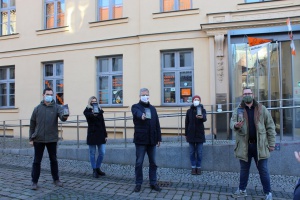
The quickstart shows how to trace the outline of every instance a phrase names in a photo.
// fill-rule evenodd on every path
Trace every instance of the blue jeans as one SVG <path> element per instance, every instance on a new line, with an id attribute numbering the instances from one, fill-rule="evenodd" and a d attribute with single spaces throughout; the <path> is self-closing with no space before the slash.
<path id="1" fill-rule="evenodd" d="M 102 144 L 98 145 L 89 145 L 89 153 L 91 165 L 93 169 L 100 168 L 105 154 L 105 144 Z M 97 162 L 95 159 L 96 152 L 96 148 L 98 148 L 98 153 Z"/>
<path id="2" fill-rule="evenodd" d="M 264 159 L 257 161 L 258 160 L 257 155 L 257 144 L 249 144 L 248 149 L 248 162 L 242 161 L 244 160 L 240 160 L 240 180 L 239 189 L 241 190 L 245 190 L 247 186 L 249 175 L 249 171 L 251 164 L 252 157 L 254 158 L 256 165 L 257 168 L 259 172 L 261 183 L 262 184 L 264 193 L 267 194 L 270 192 L 271 192 L 270 179 L 268 168 L 268 159 Z"/>
<path id="3" fill-rule="evenodd" d="M 141 185 L 143 181 L 143 162 L 146 151 L 149 159 L 149 175 L 150 185 L 155 185 L 156 183 L 157 178 L 156 174 L 157 170 L 157 166 L 155 161 L 156 147 L 155 145 L 143 145 L 135 144 L 136 148 L 136 158 L 135 171 L 136 185 Z"/>
<path id="4" fill-rule="evenodd" d="M 43 156 L 43 154 L 46 146 L 47 149 L 50 161 L 50 166 L 52 177 L 54 181 L 59 180 L 58 170 L 57 153 L 57 142 L 47 143 L 39 143 L 35 142 L 33 143 L 34 147 L 34 159 L 32 167 L 32 172 L 31 174 L 32 178 L 32 182 L 37 183 L 40 176 L 41 167 L 41 163 Z"/>
<path id="5" fill-rule="evenodd" d="M 189 144 L 190 158 L 192 168 L 201 168 L 202 155 L 203 143 L 194 142 L 190 142 Z"/>

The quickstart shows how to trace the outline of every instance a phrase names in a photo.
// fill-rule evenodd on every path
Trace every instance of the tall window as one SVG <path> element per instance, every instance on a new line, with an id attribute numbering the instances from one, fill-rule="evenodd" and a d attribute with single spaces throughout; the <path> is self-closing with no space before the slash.
<path id="1" fill-rule="evenodd" d="M 0 35 L 7 35 L 16 33 L 16 11 L 15 0 L 0 0 Z"/>
<path id="2" fill-rule="evenodd" d="M 191 103 L 192 98 L 193 94 L 193 73 L 194 69 L 193 62 L 193 50 L 182 50 L 180 51 L 174 51 L 162 52 L 161 56 L 162 60 L 162 81 L 163 85 L 162 92 L 163 104 L 182 104 Z"/>
<path id="3" fill-rule="evenodd" d="M 97 69 L 98 82 L 99 102 L 100 104 L 113 105 L 122 105 L 123 103 L 123 63 L 122 56 L 112 56 L 110 57 L 102 57 L 98 59 L 98 71 Z"/>
<path id="4" fill-rule="evenodd" d="M 0 70 L 0 107 L 11 107 L 15 106 L 15 68 L 12 66 L 8 66 L 10 67 L 1 67 Z"/>
<path id="5" fill-rule="evenodd" d="M 161 7 L 162 12 L 174 11 L 178 10 L 182 10 L 191 9 L 192 7 L 192 0 L 161 0 Z"/>
<path id="6" fill-rule="evenodd" d="M 45 0 L 45 28 L 48 29 L 53 28 L 60 27 L 64 26 L 65 10 L 65 0 Z"/>
<path id="7" fill-rule="evenodd" d="M 64 88 L 63 69 L 63 64 L 62 62 L 58 62 L 56 63 L 45 63 L 44 66 L 44 89 L 48 87 L 52 88 L 53 90 L 54 95 L 56 98 L 56 103 L 59 104 L 63 105 L 64 103 Z"/>
<path id="8" fill-rule="evenodd" d="M 123 14 L 123 0 L 98 0 L 98 12 L 99 10 L 98 16 L 99 14 L 98 20 L 100 21 L 114 19 L 121 18 Z"/>

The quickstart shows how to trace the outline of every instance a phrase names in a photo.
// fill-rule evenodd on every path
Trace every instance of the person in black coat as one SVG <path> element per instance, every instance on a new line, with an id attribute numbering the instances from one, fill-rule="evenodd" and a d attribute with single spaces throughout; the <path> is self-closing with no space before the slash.
<path id="1" fill-rule="evenodd" d="M 158 115 L 156 110 L 149 102 L 149 90 L 146 88 L 141 88 L 140 91 L 140 99 L 139 103 L 133 105 L 131 109 L 133 117 L 134 129 L 134 141 L 136 149 L 135 177 L 136 181 L 135 180 L 136 186 L 133 192 L 140 192 L 143 179 L 143 164 L 145 153 L 147 153 L 149 160 L 149 174 L 150 188 L 156 191 L 161 191 L 161 188 L 156 184 L 157 178 L 156 174 L 157 170 L 156 160 L 155 158 L 156 146 L 159 147 L 161 140 L 161 133 L 159 120 Z"/>
<path id="2" fill-rule="evenodd" d="M 98 179 L 99 175 L 104 177 L 105 173 L 100 169 L 105 153 L 105 146 L 107 139 L 107 134 L 103 115 L 104 111 L 98 106 L 97 99 L 94 95 L 88 99 L 88 104 L 83 113 L 85 116 L 88 124 L 87 135 L 87 143 L 89 146 L 89 152 L 90 160 L 93 171 L 93 177 Z M 95 157 L 96 153 L 96 148 L 98 148 L 98 156 L 96 161 Z M 95 104 L 96 108 L 94 109 L 93 105 L 94 106 Z"/>
<path id="3" fill-rule="evenodd" d="M 204 123 L 203 122 L 207 121 L 206 114 L 206 110 L 204 109 L 202 104 L 200 104 L 201 100 L 200 96 L 196 95 L 192 98 L 192 100 L 193 104 L 191 105 L 190 109 L 188 109 L 186 113 L 185 126 L 185 132 L 186 140 L 189 144 L 190 155 L 191 167 L 192 165 L 192 170 L 191 174 L 194 175 L 198 174 L 199 176 L 201 173 L 201 168 L 202 154 L 203 144 L 205 141 Z M 197 110 L 198 107 L 198 112 Z"/>
<path id="4" fill-rule="evenodd" d="M 293 200 L 299 200 L 300 198 L 300 180 L 299 178 L 298 182 L 295 187 L 294 191 L 294 195 Z M 300 152 L 295 151 L 294 154 L 297 161 L 300 162 Z"/>

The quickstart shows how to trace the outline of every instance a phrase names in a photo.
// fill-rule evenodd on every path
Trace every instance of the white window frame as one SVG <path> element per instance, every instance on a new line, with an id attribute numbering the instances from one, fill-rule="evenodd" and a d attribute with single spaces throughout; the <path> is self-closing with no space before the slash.
<path id="1" fill-rule="evenodd" d="M 173 0 L 174 2 L 174 6 L 172 11 L 179 11 L 180 5 L 179 7 L 180 3 L 180 0 Z M 161 4 L 160 9 L 161 7 L 161 12 L 171 12 L 169 11 L 164 11 L 164 7 L 163 6 L 164 0 L 160 0 L 160 6 Z M 193 0 L 190 0 L 190 4 L 191 6 L 190 8 L 191 10 L 193 6 L 192 1 Z"/>
<path id="2" fill-rule="evenodd" d="M 58 11 L 57 13 L 58 2 L 64 2 L 64 6 L 65 4 L 65 0 L 45 0 L 44 7 L 44 28 L 47 29 L 56 28 L 64 26 L 64 25 L 60 26 L 59 27 L 57 23 Z M 50 3 L 54 3 L 54 26 L 49 28 L 47 26 L 47 4 L 49 4 Z M 65 21 L 65 16 L 64 19 Z M 64 9 L 65 11 L 65 8 Z"/>
<path id="3" fill-rule="evenodd" d="M 161 89 L 162 87 L 161 94 L 161 104 L 165 106 L 185 106 L 189 103 L 192 103 L 190 102 L 181 102 L 180 94 L 181 90 L 181 88 L 185 88 L 180 86 L 180 73 L 183 72 L 191 72 L 192 75 L 191 86 L 187 86 L 186 88 L 190 88 L 191 87 L 192 91 L 191 96 L 195 95 L 194 94 L 194 60 L 193 49 L 185 49 L 183 50 L 179 50 L 161 51 L 161 82 L 162 84 Z M 175 88 L 174 86 L 175 92 L 175 102 L 166 103 L 164 94 L 165 88 L 170 88 L 164 86 L 164 73 L 174 73 L 175 75 Z M 191 53 L 191 66 L 184 67 L 180 67 L 180 53 L 185 53 L 183 52 L 187 52 Z M 167 54 L 171 54 L 169 53 L 173 53 L 175 54 L 174 59 L 174 63 L 175 67 L 173 68 L 164 68 L 164 55 Z"/>
<path id="4" fill-rule="evenodd" d="M 53 96 L 57 104 L 63 105 L 64 104 L 64 100 L 63 98 L 62 103 L 58 98 L 57 94 L 61 94 L 61 92 L 64 96 L 64 85 L 62 88 L 62 92 L 57 91 L 57 86 L 58 88 L 57 81 L 62 81 L 62 84 L 64 84 L 64 63 L 60 61 L 61 62 L 51 62 L 43 63 L 43 89 L 45 89 L 46 88 L 45 83 L 47 81 L 52 81 L 52 87 L 50 87 L 53 91 Z M 51 76 L 46 76 L 46 65 L 53 65 L 53 75 Z M 60 67 L 61 67 L 61 74 L 59 75 L 57 75 L 57 68 Z"/>
<path id="5" fill-rule="evenodd" d="M 14 6 L 9 5 L 11 4 L 11 0 L 9 0 L 6 8 L 2 8 L 1 3 L 0 1 L 0 35 L 7 35 L 14 34 L 16 33 L 16 29 L 15 31 L 14 28 L 12 24 L 17 22 L 15 21 L 11 21 L 11 15 L 9 15 L 13 12 L 16 12 L 16 8 L 15 4 Z M 2 16 L 2 12 L 7 12 L 8 16 L 7 25 L 6 23 L 7 30 L 6 28 L 7 32 L 6 34 L 4 34 L 3 31 L 2 25 L 4 24 L 3 21 Z"/>
<path id="6" fill-rule="evenodd" d="M 11 90 L 10 85 L 11 84 L 13 83 L 15 88 L 15 68 L 14 66 L 8 66 L 6 67 L 0 67 L 1 69 L 5 69 L 6 71 L 6 78 L 2 80 L 0 80 L 0 84 L 5 84 L 6 86 L 6 93 L 4 94 L 0 94 L 0 96 L 6 96 L 6 105 L 0 105 L 0 108 L 8 108 L 15 107 L 15 100 L 14 101 L 13 105 L 11 105 L 10 101 L 10 97 L 13 96 L 14 96 L 14 100 L 15 98 L 15 89 L 13 94 L 10 93 Z M 12 80 L 10 77 L 10 69 L 14 69 L 14 73 L 13 77 L 14 77 Z"/>
<path id="7" fill-rule="evenodd" d="M 97 91 L 99 104 L 101 104 L 101 106 L 114 107 L 123 106 L 124 97 L 123 94 L 124 83 L 123 80 L 123 56 L 121 55 L 114 55 L 116 56 L 112 56 L 98 57 L 97 76 Z M 116 103 L 115 104 L 116 100 L 113 96 L 113 76 L 122 76 L 122 96 L 121 101 L 120 103 Z M 100 102 L 100 77 L 108 77 L 108 90 L 107 88 L 108 103 L 104 103 L 106 104 Z M 115 58 L 122 59 L 122 70 L 120 71 L 113 71 L 112 68 L 113 68 L 112 63 L 112 59 Z M 106 72 L 100 72 L 100 61 L 103 59 L 108 59 L 108 71 Z"/>
<path id="8" fill-rule="evenodd" d="M 113 15 L 113 8 L 116 4 L 116 0 L 108 0 L 109 2 L 108 8 L 109 10 L 109 19 L 107 20 L 110 20 L 115 19 Z M 98 10 L 97 8 L 98 15 L 98 19 L 96 20 L 101 21 L 102 21 L 100 18 L 101 15 L 100 10 L 102 3 L 103 0 L 98 0 Z M 122 2 L 122 11 L 123 9 L 123 0 L 121 0 Z"/>

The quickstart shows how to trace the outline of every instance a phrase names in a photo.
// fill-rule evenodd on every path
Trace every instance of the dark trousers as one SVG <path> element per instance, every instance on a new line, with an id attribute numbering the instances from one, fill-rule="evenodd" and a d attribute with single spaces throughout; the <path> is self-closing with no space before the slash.
<path id="1" fill-rule="evenodd" d="M 149 175 L 150 185 L 154 185 L 156 184 L 157 176 L 156 177 L 157 166 L 155 161 L 156 147 L 155 145 L 141 145 L 135 144 L 136 148 L 136 156 L 135 173 L 136 183 L 137 185 L 141 185 L 143 181 L 143 162 L 146 151 L 149 159 Z"/>
<path id="2" fill-rule="evenodd" d="M 40 176 L 41 166 L 41 162 L 42 160 L 45 147 L 47 148 L 48 154 L 49 155 L 51 171 L 52 177 L 54 181 L 59 180 L 58 171 L 57 152 L 57 142 L 47 143 L 40 143 L 34 142 L 34 159 L 32 167 L 32 172 L 31 174 L 32 178 L 32 182 L 37 183 Z"/>

